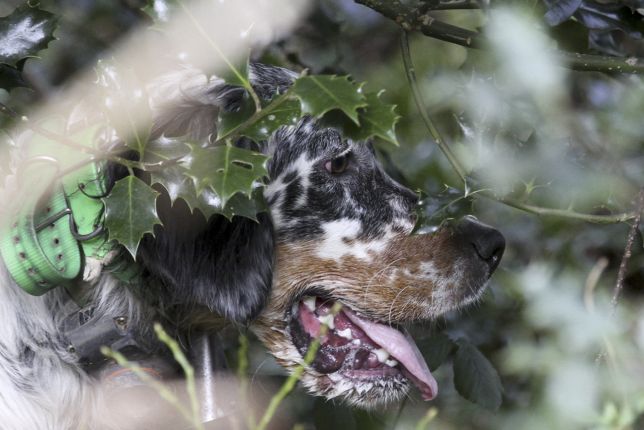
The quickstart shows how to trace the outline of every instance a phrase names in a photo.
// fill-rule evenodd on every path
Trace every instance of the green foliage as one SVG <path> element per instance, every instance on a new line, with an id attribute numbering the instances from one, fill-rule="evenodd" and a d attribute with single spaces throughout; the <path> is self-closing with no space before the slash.
<path id="1" fill-rule="evenodd" d="M 455 349 L 455 344 L 446 334 L 438 332 L 430 337 L 418 342 L 418 346 L 424 357 L 430 370 L 434 371 L 440 367 L 447 359 Z"/>
<path id="2" fill-rule="evenodd" d="M 293 92 L 300 99 L 302 111 L 317 117 L 322 117 L 325 113 L 335 109 L 341 110 L 345 114 L 356 124 L 360 124 L 358 117 L 358 108 L 367 106 L 366 98 L 362 90 L 362 85 L 350 81 L 348 77 L 328 76 L 320 75 L 322 76 L 306 76 L 298 79 L 293 86 Z"/>
<path id="3" fill-rule="evenodd" d="M 196 144 L 189 144 L 192 153 L 186 162 L 186 175 L 193 179 L 198 195 L 208 188 L 215 192 L 221 201 L 223 207 L 233 195 L 239 192 L 250 196 L 253 189 L 254 182 L 267 175 L 266 165 L 269 157 L 255 152 L 227 145 L 203 148 Z"/>
<path id="4" fill-rule="evenodd" d="M 454 383 L 457 390 L 462 396 L 471 401 L 491 410 L 497 410 L 501 404 L 502 400 L 503 388 L 498 374 L 496 370 L 480 351 L 476 347 L 469 343 L 462 341 L 458 344 L 454 360 Z"/>
<path id="5" fill-rule="evenodd" d="M 382 92 L 378 93 L 374 92 L 365 92 L 365 98 L 366 106 L 359 109 L 359 125 L 351 124 L 346 128 L 346 134 L 353 139 L 357 141 L 367 140 L 373 137 L 377 137 L 398 146 L 398 143 L 395 132 L 395 125 L 400 117 L 395 111 L 395 105 L 383 103 L 380 96 Z"/>
<path id="6" fill-rule="evenodd" d="M 147 233 L 153 233 L 153 226 L 161 223 L 156 210 L 156 200 L 159 193 L 150 188 L 146 183 L 134 176 L 127 176 L 115 183 L 110 195 L 103 199 L 105 206 L 105 226 L 108 230 L 110 239 L 117 241 L 127 249 L 135 259 L 141 238 Z"/>

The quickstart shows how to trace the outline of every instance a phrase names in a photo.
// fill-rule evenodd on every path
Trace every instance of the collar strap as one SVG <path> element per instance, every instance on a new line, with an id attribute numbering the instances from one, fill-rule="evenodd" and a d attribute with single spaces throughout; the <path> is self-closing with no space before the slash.
<path id="1" fill-rule="evenodd" d="M 117 247 L 115 242 L 109 240 L 103 226 L 104 205 L 101 199 L 106 193 L 107 182 L 103 171 L 103 163 L 90 162 L 60 179 L 60 166 L 56 159 L 48 155 L 43 155 L 39 145 L 32 147 L 31 156 L 19 167 L 18 182 L 22 184 L 18 196 L 23 200 L 16 211 L 8 217 L 9 221 L 0 227 L 0 254 L 9 272 L 17 284 L 29 294 L 40 295 L 57 286 L 72 287 L 82 276 L 86 257 L 103 259 L 106 254 Z M 29 196 L 29 190 L 47 190 L 38 197 Z M 123 269 L 126 278 L 135 271 Z"/>

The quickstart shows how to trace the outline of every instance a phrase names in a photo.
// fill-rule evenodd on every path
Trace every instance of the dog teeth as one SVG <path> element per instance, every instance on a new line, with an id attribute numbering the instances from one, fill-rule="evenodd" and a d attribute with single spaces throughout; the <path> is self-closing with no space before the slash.
<path id="1" fill-rule="evenodd" d="M 350 328 L 347 328 L 343 330 L 338 330 L 337 333 L 339 336 L 349 340 L 353 339 L 353 336 Z"/>
<path id="2" fill-rule="evenodd" d="M 379 362 L 384 363 L 386 362 L 390 355 L 387 351 L 381 348 L 379 349 L 373 350 L 372 352 L 376 354 L 377 357 Z"/>
<path id="3" fill-rule="evenodd" d="M 386 365 L 390 367 L 394 367 L 398 365 L 398 362 L 396 360 L 392 359 L 387 359 L 385 362 Z"/>
<path id="4" fill-rule="evenodd" d="M 298 313 L 298 303 L 296 302 L 297 303 L 293 303 L 291 311 L 291 314 L 294 318 Z"/>
<path id="5" fill-rule="evenodd" d="M 353 339 L 351 343 L 354 345 L 360 345 L 361 343 L 360 339 Z"/>
<path id="6" fill-rule="evenodd" d="M 315 297 L 313 297 L 309 296 L 311 297 L 306 297 L 303 301 L 303 302 L 308 309 L 313 312 L 314 312 L 316 307 L 315 305 L 316 301 Z"/>
<path id="7" fill-rule="evenodd" d="M 334 320 L 334 316 L 330 314 L 323 316 L 319 316 L 318 319 L 321 323 L 326 325 L 329 329 L 333 330 L 335 327 Z"/>

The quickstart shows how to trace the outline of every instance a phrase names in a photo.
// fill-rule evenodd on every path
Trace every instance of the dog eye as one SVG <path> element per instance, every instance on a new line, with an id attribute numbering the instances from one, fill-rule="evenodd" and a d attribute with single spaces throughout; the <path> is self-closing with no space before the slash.
<path id="1" fill-rule="evenodd" d="M 348 165 L 349 161 L 349 154 L 348 154 L 326 161 L 324 166 L 328 173 L 337 174 L 341 173 L 345 171 Z"/>

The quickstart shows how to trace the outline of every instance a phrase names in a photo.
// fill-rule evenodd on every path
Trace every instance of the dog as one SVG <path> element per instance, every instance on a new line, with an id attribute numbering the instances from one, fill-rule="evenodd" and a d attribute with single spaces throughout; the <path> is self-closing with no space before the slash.
<path id="1" fill-rule="evenodd" d="M 258 214 L 257 222 L 236 216 L 231 222 L 220 215 L 206 220 L 179 200 L 172 204 L 167 192 L 158 200 L 158 211 L 164 225 L 143 238 L 136 260 L 136 282 L 124 281 L 107 269 L 115 256 L 113 252 L 76 283 L 86 287 L 86 306 L 76 308 L 65 289 L 55 287 L 41 296 L 29 295 L 16 285 L 5 265 L 0 262 L 0 421 L 4 429 L 53 429 L 104 428 L 96 418 L 105 400 L 99 381 L 110 380 L 114 363 L 103 359 L 97 349 L 102 343 L 122 351 L 127 357 L 144 363 L 161 360 L 160 373 L 178 372 L 171 359 L 152 331 L 153 321 L 159 321 L 179 340 L 192 331 L 209 332 L 220 328 L 222 319 L 250 326 L 278 362 L 290 371 L 303 364 L 302 384 L 314 395 L 340 399 L 359 407 L 374 408 L 399 400 L 415 385 L 427 401 L 437 395 L 437 384 L 403 324 L 429 320 L 478 300 L 501 258 L 505 244 L 501 233 L 469 216 L 427 234 L 411 234 L 416 221 L 417 195 L 391 178 L 381 166 L 371 143 L 346 140 L 338 129 L 323 126 L 314 117 L 304 116 L 297 124 L 280 127 L 258 150 L 270 156 L 268 181 L 263 193 L 270 211 Z M 167 91 L 177 80 L 167 79 L 156 82 L 157 94 L 173 94 L 170 100 L 153 97 L 156 116 L 152 140 L 188 134 L 202 141 L 216 134 L 215 124 L 218 111 L 236 111 L 244 96 L 244 90 L 190 71 L 181 75 L 179 90 Z M 267 99 L 285 91 L 298 76 L 290 70 L 253 63 L 250 68 L 251 83 L 260 97 Z M 127 173 L 115 163 L 104 172 L 110 185 Z M 303 362 L 311 341 L 319 338 L 320 346 L 312 363 Z M 237 144 L 246 147 L 252 144 L 242 138 Z"/>

